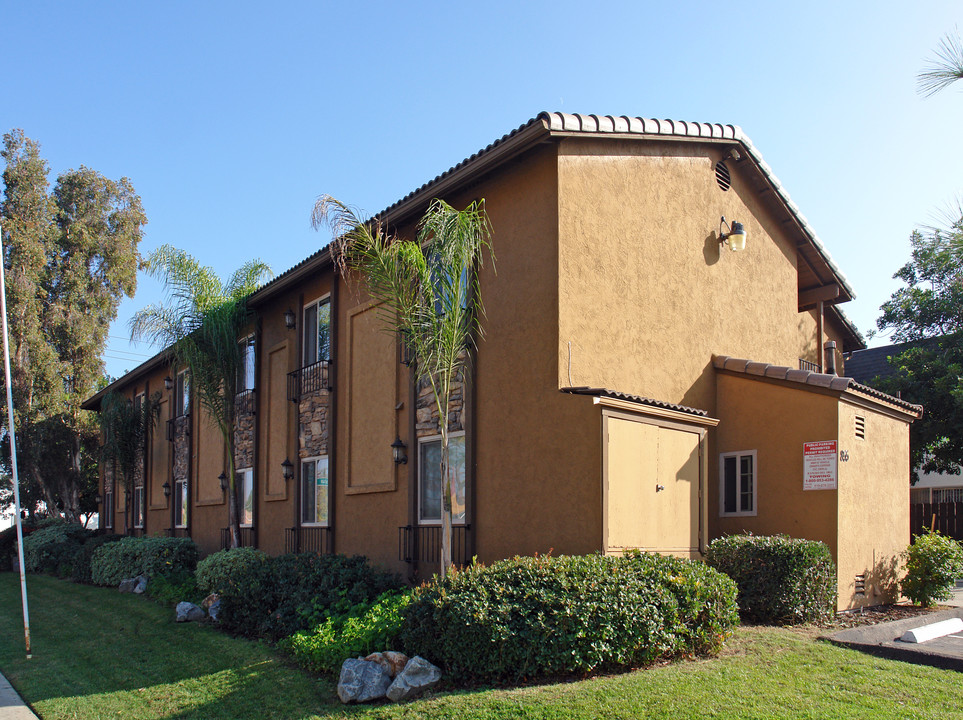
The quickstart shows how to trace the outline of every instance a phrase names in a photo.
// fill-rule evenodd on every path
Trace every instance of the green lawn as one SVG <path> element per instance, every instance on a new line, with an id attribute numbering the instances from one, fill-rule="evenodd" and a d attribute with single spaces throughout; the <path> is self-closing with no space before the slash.
<path id="1" fill-rule="evenodd" d="M 806 632 L 767 628 L 741 628 L 719 659 L 672 664 L 617 676 L 529 688 L 448 693 L 400 706 L 341 707 L 332 684 L 292 667 L 265 645 L 230 638 L 207 627 L 173 623 L 173 613 L 144 598 L 37 576 L 28 577 L 34 657 L 29 661 L 24 658 L 18 575 L 1 573 L 0 586 L 0 670 L 43 718 L 314 718 L 359 716 L 383 718 L 735 718 L 963 718 L 963 674 L 878 659 L 816 641 Z"/>

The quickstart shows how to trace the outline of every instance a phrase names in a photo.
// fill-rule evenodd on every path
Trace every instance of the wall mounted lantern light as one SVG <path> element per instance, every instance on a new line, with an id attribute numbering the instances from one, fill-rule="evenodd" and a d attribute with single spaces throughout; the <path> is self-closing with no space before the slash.
<path id="1" fill-rule="evenodd" d="M 219 484 L 220 482 L 220 487 L 222 491 L 226 491 L 228 488 L 228 476 L 223 472 L 218 476 Z"/>
<path id="2" fill-rule="evenodd" d="M 746 231 L 742 223 L 733 221 L 730 225 L 722 215 L 720 223 L 720 244 L 728 244 L 731 251 L 738 252 L 745 249 L 746 241 Z M 724 233 L 721 231 L 724 225 L 729 232 Z"/>
<path id="3" fill-rule="evenodd" d="M 290 330 L 294 328 L 296 323 L 296 315 L 294 311 L 289 307 L 283 314 L 286 328 Z"/>
<path id="4" fill-rule="evenodd" d="M 173 389 L 174 383 L 173 379 L 168 375 L 164 380 L 164 385 L 166 390 L 169 391 Z"/>
<path id="5" fill-rule="evenodd" d="M 406 451 L 407 447 L 405 443 L 398 436 L 395 441 L 391 444 L 393 461 L 396 465 L 407 464 L 408 459 Z"/>
<path id="6" fill-rule="evenodd" d="M 163 491 L 165 498 L 170 498 L 171 494 L 171 486 L 169 482 L 165 481 L 162 486 Z"/>
<path id="7" fill-rule="evenodd" d="M 282 474 L 285 481 L 293 480 L 294 474 L 294 469 L 293 465 L 288 458 L 284 458 L 286 459 L 281 463 L 282 470 Z"/>

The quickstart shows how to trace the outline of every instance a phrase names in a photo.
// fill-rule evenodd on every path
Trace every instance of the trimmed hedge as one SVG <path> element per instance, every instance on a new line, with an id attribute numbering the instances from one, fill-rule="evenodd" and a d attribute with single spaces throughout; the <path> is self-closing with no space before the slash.
<path id="1" fill-rule="evenodd" d="M 253 548 L 244 547 L 222 550 L 211 554 L 197 564 L 195 573 L 197 588 L 204 593 L 220 592 L 229 587 L 231 577 L 236 575 L 265 562 L 267 555 L 263 551 Z"/>
<path id="2" fill-rule="evenodd" d="M 359 604 L 346 614 L 329 617 L 313 630 L 300 631 L 278 643 L 281 649 L 291 653 L 302 666 L 315 672 L 337 674 L 346 658 L 361 657 L 395 647 L 405 619 L 404 611 L 411 599 L 411 591 L 394 592 L 390 591 L 379 596 L 374 602 Z"/>
<path id="3" fill-rule="evenodd" d="M 421 655 L 444 667 L 446 676 L 455 681 L 499 682 L 636 667 L 667 657 L 717 653 L 738 622 L 735 583 L 701 562 L 637 553 L 622 557 L 589 556 L 519 557 L 485 566 L 477 564 L 417 588 L 405 614 L 405 625 L 399 637 L 407 653 Z"/>
<path id="4" fill-rule="evenodd" d="M 193 573 L 197 564 L 198 551 L 194 542 L 189 538 L 126 537 L 118 541 L 102 545 L 94 551 L 91 564 L 91 579 L 93 584 L 107 586 L 118 585 L 122 579 L 134 577 L 142 573 L 152 577 L 159 575 L 171 575 L 184 572 Z"/>
<path id="5" fill-rule="evenodd" d="M 902 593 L 917 605 L 928 606 L 934 605 L 936 600 L 949 600 L 953 596 L 950 590 L 956 579 L 963 575 L 963 549 L 957 541 L 936 531 L 926 533 L 916 536 L 904 555 L 906 562 L 906 575 L 900 585 Z"/>
<path id="6" fill-rule="evenodd" d="M 24 563 L 26 572 L 59 574 L 63 577 L 69 577 L 72 573 L 74 559 L 80 550 L 83 543 L 94 531 L 86 531 L 81 524 L 58 522 L 38 529 L 23 539 Z"/>
<path id="7" fill-rule="evenodd" d="M 828 546 L 822 542 L 779 536 L 734 535 L 716 539 L 707 546 L 706 563 L 732 578 L 739 588 L 738 601 L 741 616 L 744 620 L 767 624 L 797 624 L 825 619 L 835 614 L 837 602 L 837 584 L 836 569 Z"/>
<path id="8" fill-rule="evenodd" d="M 92 583 L 91 569 L 93 556 L 96 550 L 104 544 L 121 540 L 125 536 L 118 534 L 105 534 L 88 537 L 74 557 L 72 572 L 70 578 L 75 582 L 88 584 Z"/>
<path id="9" fill-rule="evenodd" d="M 220 625 L 234 634 L 276 640 L 316 625 L 330 615 L 347 613 L 356 604 L 371 601 L 387 590 L 400 587 L 397 577 L 371 567 L 363 556 L 324 555 L 305 553 L 251 559 L 249 563 L 238 566 L 220 591 L 221 602 Z"/>

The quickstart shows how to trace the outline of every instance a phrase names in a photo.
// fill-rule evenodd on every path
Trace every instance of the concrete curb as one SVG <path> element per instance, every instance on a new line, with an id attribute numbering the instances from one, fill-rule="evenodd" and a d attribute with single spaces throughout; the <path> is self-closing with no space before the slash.
<path id="1" fill-rule="evenodd" d="M 963 608 L 956 608 L 898 621 L 854 628 L 841 631 L 824 638 L 835 645 L 852 648 L 875 656 L 963 672 L 963 642 L 953 642 L 950 638 L 940 638 L 920 644 L 905 643 L 898 640 L 906 631 L 926 625 L 953 618 L 963 618 Z"/>
<path id="2" fill-rule="evenodd" d="M 30 710 L 19 695 L 3 675 L 0 675 L 0 720 L 37 720 L 37 716 Z"/>

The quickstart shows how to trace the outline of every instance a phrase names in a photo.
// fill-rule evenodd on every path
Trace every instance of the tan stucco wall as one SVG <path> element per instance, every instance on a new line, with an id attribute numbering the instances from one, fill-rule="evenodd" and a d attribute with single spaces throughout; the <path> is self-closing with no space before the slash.
<path id="1" fill-rule="evenodd" d="M 575 385 L 601 386 L 714 411 L 715 390 L 711 359 L 714 353 L 796 367 L 800 357 L 815 356 L 816 335 L 814 314 L 798 312 L 796 247 L 757 195 L 747 187 L 738 165 L 731 162 L 732 188 L 723 192 L 715 180 L 714 165 L 723 151 L 709 144 L 569 140 L 561 144 L 559 160 L 559 334 L 557 350 L 559 385 L 569 385 L 568 342 L 572 343 L 571 378 Z M 749 235 L 745 251 L 736 254 L 718 244 L 720 217 L 743 222 Z"/>
<path id="2" fill-rule="evenodd" d="M 832 490 L 803 491 L 803 443 L 815 441 L 835 440 L 838 428 L 836 397 L 747 378 L 718 373 L 718 406 L 720 423 L 715 432 L 715 442 L 709 457 L 709 524 L 711 537 L 748 532 L 758 535 L 786 534 L 795 537 L 825 542 L 836 557 L 837 549 L 837 492 Z M 720 479 L 719 458 L 722 453 L 757 450 L 757 515 L 753 517 L 720 517 Z"/>
<path id="3" fill-rule="evenodd" d="M 899 554 L 906 549 L 910 538 L 909 505 L 909 427 L 906 422 L 844 400 L 839 404 L 839 449 L 848 455 L 848 460 L 839 464 L 839 549 L 838 558 L 840 606 L 876 605 L 896 600 L 898 592 L 896 584 L 900 566 Z M 866 574 L 865 596 L 854 596 L 856 574 Z M 856 414 L 865 419 L 865 439 L 856 438 L 854 430 Z"/>

